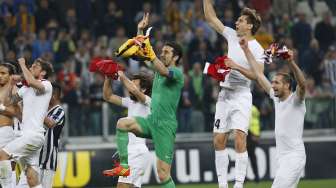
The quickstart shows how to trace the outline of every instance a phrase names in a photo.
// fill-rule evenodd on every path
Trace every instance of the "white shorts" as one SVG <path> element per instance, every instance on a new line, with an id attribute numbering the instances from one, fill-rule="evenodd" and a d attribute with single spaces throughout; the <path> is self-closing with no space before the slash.
<path id="1" fill-rule="evenodd" d="M 53 180 L 55 173 L 55 171 L 51 170 L 41 169 L 40 176 L 41 183 L 43 188 L 52 188 Z"/>
<path id="2" fill-rule="evenodd" d="M 37 166 L 38 167 L 39 163 L 38 159 L 39 159 L 40 150 L 44 143 L 44 134 L 35 132 L 25 131 L 20 137 L 16 137 L 13 141 L 9 142 L 3 149 L 9 156 L 17 161 L 19 161 L 22 166 L 23 170 L 25 170 L 27 166 L 27 165 L 31 166 L 36 170 Z"/>
<path id="3" fill-rule="evenodd" d="M 136 187 L 141 187 L 142 183 L 142 178 L 149 163 L 149 153 L 148 151 L 146 152 L 130 152 L 128 157 L 128 161 L 130 168 L 130 176 L 124 177 L 120 176 L 118 180 L 118 182 L 130 184 L 134 185 Z"/>
<path id="4" fill-rule="evenodd" d="M 213 133 L 226 133 L 232 130 L 237 129 L 243 131 L 247 134 L 251 115 L 252 103 L 252 94 L 248 88 L 241 90 L 235 91 L 222 88 L 219 94 L 218 99 L 216 106 L 215 119 Z"/>
<path id="5" fill-rule="evenodd" d="M 294 153 L 286 154 L 285 156 L 281 156 L 278 161 L 278 169 L 277 169 L 275 178 L 272 185 L 272 188 L 296 188 L 298 184 L 301 175 L 304 170 L 306 161 L 306 156 L 304 152 L 300 152 L 302 153 Z"/>
<path id="6" fill-rule="evenodd" d="M 15 137 L 13 128 L 10 126 L 3 126 L 1 127 L 0 128 L 0 148 L 3 148 L 15 138 L 13 137 Z"/>

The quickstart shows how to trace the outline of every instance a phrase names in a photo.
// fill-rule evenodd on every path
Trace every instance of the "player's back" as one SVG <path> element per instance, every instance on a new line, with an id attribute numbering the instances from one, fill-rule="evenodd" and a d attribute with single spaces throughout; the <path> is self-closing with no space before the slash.
<path id="1" fill-rule="evenodd" d="M 225 28 L 222 35 L 226 38 L 228 45 L 228 57 L 234 61 L 236 63 L 244 67 L 245 68 L 250 69 L 250 66 L 243 51 L 240 46 L 239 41 L 239 37 L 237 36 L 237 32 L 233 29 L 229 27 L 225 27 Z M 235 70 L 231 70 L 225 81 L 220 83 L 221 86 L 227 88 L 234 89 L 238 87 L 240 87 L 249 88 L 250 86 L 251 81 L 239 72 L 240 71 Z M 257 40 L 253 39 L 255 40 L 252 40 L 248 41 L 248 45 L 257 62 L 263 64 L 264 52 L 264 51 L 263 47 L 259 44 Z"/>
<path id="2" fill-rule="evenodd" d="M 304 117 L 306 111 L 305 102 L 300 100 L 295 91 L 285 101 L 281 101 L 276 97 L 273 98 L 274 103 L 275 107 L 275 129 L 276 143 L 277 151 L 281 154 L 286 154 L 292 152 L 303 152 L 305 151 L 302 137 L 303 133 Z"/>
<path id="3" fill-rule="evenodd" d="M 41 81 L 45 88 L 45 93 L 41 94 L 37 93 L 36 89 L 32 88 L 33 87 L 24 86 L 18 90 L 18 94 L 23 100 L 22 125 L 22 131 L 30 131 L 39 132 L 43 133 L 45 131 L 43 127 L 43 122 L 46 115 L 49 104 L 52 94 L 52 87 L 51 83 L 47 80 L 43 80 Z"/>

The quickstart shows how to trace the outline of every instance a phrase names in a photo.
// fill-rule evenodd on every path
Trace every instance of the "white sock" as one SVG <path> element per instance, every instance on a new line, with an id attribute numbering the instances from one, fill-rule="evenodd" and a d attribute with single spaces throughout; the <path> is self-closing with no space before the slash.
<path id="1" fill-rule="evenodd" d="M 31 188 L 43 188 L 41 184 L 39 185 L 38 185 L 34 187 Z"/>
<path id="2" fill-rule="evenodd" d="M 248 163 L 248 155 L 246 150 L 245 152 L 241 153 L 236 153 L 235 170 L 235 183 L 234 188 L 242 188 L 243 186 L 243 185 L 247 171 Z"/>
<path id="3" fill-rule="evenodd" d="M 227 188 L 228 186 L 228 182 L 227 184 L 228 178 L 227 179 L 228 168 L 229 162 L 228 153 L 226 149 L 223 150 L 215 151 L 215 163 L 218 180 L 219 188 Z"/>
<path id="4" fill-rule="evenodd" d="M 0 161 L 0 181 L 2 188 L 12 188 L 12 174 L 11 161 L 7 160 L 3 160 L 5 161 Z"/>
<path id="5" fill-rule="evenodd" d="M 13 188 L 16 187 L 16 171 L 14 171 L 16 170 L 12 171 L 12 186 Z"/>

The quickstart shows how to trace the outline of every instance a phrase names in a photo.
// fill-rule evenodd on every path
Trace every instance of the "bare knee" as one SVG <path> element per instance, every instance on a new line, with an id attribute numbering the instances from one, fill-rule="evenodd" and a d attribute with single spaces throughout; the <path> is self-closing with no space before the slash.
<path id="1" fill-rule="evenodd" d="M 0 151 L 0 161 L 7 160 L 11 157 L 5 152 L 6 151 L 1 150 Z"/>
<path id="2" fill-rule="evenodd" d="M 120 129 L 125 130 L 129 130 L 130 126 L 129 120 L 130 121 L 128 118 L 122 118 L 118 120 L 117 123 L 117 128 Z"/>
<path id="3" fill-rule="evenodd" d="M 215 150 L 224 150 L 226 147 L 227 140 L 228 134 L 226 133 L 215 133 L 214 136 L 213 142 Z"/>
<path id="4" fill-rule="evenodd" d="M 27 182 L 30 187 L 33 187 L 39 185 L 39 183 L 38 172 L 36 171 L 31 167 L 27 167 L 26 172 Z"/>
<path id="5" fill-rule="evenodd" d="M 236 152 L 241 153 L 246 151 L 246 133 L 240 130 L 235 130 L 235 148 Z"/>

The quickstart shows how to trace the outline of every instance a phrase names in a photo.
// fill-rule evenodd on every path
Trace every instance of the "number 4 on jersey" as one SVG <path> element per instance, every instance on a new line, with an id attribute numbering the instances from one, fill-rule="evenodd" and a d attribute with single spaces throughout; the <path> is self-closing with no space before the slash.
<path id="1" fill-rule="evenodd" d="M 214 126 L 218 129 L 219 129 L 220 123 L 220 119 L 217 119 L 215 122 Z"/>

